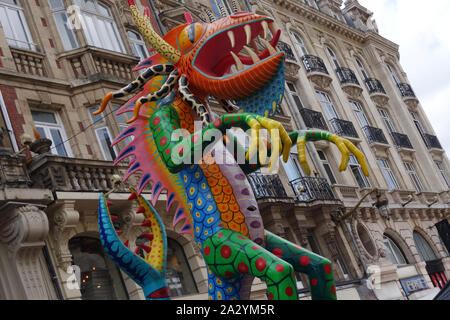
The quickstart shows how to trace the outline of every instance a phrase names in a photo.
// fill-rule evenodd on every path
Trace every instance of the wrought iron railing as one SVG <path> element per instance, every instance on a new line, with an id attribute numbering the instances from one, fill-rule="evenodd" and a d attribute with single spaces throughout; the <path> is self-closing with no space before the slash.
<path id="1" fill-rule="evenodd" d="M 337 200 L 327 180 L 322 178 L 303 177 L 292 181 L 290 183 L 297 197 L 298 201 L 305 202 L 311 202 L 320 200 L 325 201 L 329 200 L 330 201 Z"/>
<path id="2" fill-rule="evenodd" d="M 290 45 L 284 42 L 280 41 L 279 42 L 277 46 L 280 51 L 284 51 L 286 56 L 286 60 L 291 61 L 298 62 L 292 49 Z"/>
<path id="3" fill-rule="evenodd" d="M 278 175 L 264 175 L 260 173 L 253 173 L 247 176 L 257 199 L 265 199 L 269 198 L 280 199 L 285 199 L 289 198 Z"/>
<path id="4" fill-rule="evenodd" d="M 308 109 L 303 108 L 299 110 L 307 128 L 311 128 L 320 129 L 327 131 L 329 130 L 328 126 L 322 114 L 323 113 L 318 112 Z"/>
<path id="5" fill-rule="evenodd" d="M 309 73 L 314 72 L 319 72 L 327 74 L 329 74 L 327 69 L 322 59 L 316 56 L 310 55 L 306 55 L 302 57 L 302 59 L 303 63 L 307 72 Z"/>
<path id="6" fill-rule="evenodd" d="M 351 69 L 342 67 L 340 67 L 336 69 L 336 72 L 340 81 L 341 84 L 353 84 L 360 85 L 358 79 L 357 79 L 355 74 Z"/>
<path id="7" fill-rule="evenodd" d="M 392 132 L 391 135 L 394 141 L 395 145 L 399 148 L 414 149 L 408 136 L 407 135 L 395 132 Z"/>
<path id="8" fill-rule="evenodd" d="M 388 144 L 388 142 L 386 138 L 382 129 L 377 128 L 369 126 L 367 126 L 363 128 L 363 132 L 364 131 L 369 143 L 379 143 Z"/>
<path id="9" fill-rule="evenodd" d="M 369 94 L 379 93 L 386 94 L 386 92 L 380 81 L 378 79 L 370 78 L 365 80 L 366 85 L 369 91 Z"/>
<path id="10" fill-rule="evenodd" d="M 340 119 L 335 118 L 331 120 L 330 121 L 334 131 L 337 135 L 349 137 L 359 138 L 359 136 L 352 122 Z"/>
<path id="11" fill-rule="evenodd" d="M 436 136 L 428 134 L 423 134 L 423 138 L 428 149 L 443 149 L 442 144 L 441 146 L 440 142 Z"/>
<path id="12" fill-rule="evenodd" d="M 412 88 L 409 84 L 405 83 L 402 83 L 398 84 L 398 87 L 403 98 L 411 97 L 416 98 L 416 96 Z"/>

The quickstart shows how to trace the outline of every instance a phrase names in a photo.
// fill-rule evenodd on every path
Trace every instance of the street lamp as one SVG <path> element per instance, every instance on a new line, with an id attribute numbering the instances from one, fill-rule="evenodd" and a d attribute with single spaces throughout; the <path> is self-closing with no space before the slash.
<path id="1" fill-rule="evenodd" d="M 373 204 L 379 211 L 380 215 L 384 218 L 388 220 L 390 220 L 390 214 L 389 203 L 388 199 L 383 197 L 379 192 L 378 188 L 374 188 L 371 190 L 361 198 L 361 200 L 357 203 L 355 207 L 353 208 L 347 213 L 339 217 L 338 216 L 338 221 L 343 221 L 347 219 L 355 213 L 365 199 L 370 195 L 374 193 L 377 193 L 376 198 L 377 196 L 377 201 Z"/>
<path id="2" fill-rule="evenodd" d="M 376 207 L 377 207 L 382 217 L 389 221 L 390 220 L 390 216 L 389 201 L 387 198 L 383 198 L 379 193 L 375 196 L 377 197 L 377 201 L 372 205 Z"/>

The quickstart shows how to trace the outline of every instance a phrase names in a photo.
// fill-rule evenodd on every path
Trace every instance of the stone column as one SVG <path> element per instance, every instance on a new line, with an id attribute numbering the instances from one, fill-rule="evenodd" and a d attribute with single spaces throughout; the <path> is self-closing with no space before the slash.
<path id="1" fill-rule="evenodd" d="M 0 220 L 0 241 L 4 244 L 7 249 L 8 268 L 10 272 L 6 280 L 10 286 L 12 293 L 5 293 L 15 299 L 48 300 L 55 298 L 55 294 L 45 283 L 49 280 L 49 275 L 44 273 L 46 269 L 42 267 L 42 250 L 45 244 L 44 240 L 48 237 L 49 225 L 46 213 L 35 206 L 29 205 L 19 207 L 11 208 L 12 209 L 4 208 Z"/>

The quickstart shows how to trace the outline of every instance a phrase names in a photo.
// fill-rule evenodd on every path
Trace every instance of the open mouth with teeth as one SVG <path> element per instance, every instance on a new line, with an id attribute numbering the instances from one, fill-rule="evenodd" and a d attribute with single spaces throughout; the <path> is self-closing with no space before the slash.
<path id="1" fill-rule="evenodd" d="M 280 71 L 281 66 L 284 66 L 284 52 L 280 52 L 276 48 L 282 31 L 275 29 L 272 19 L 262 17 L 229 28 L 208 38 L 199 50 L 193 62 L 194 68 L 199 72 L 198 79 L 208 89 L 208 93 L 217 98 L 235 100 L 246 99 L 268 85 Z M 269 42 L 269 31 L 273 36 Z M 261 45 L 257 45 L 258 40 Z"/>

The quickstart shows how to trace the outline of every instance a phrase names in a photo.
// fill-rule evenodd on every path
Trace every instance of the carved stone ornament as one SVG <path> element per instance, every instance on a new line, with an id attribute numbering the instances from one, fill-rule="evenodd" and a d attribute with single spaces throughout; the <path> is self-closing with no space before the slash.
<path id="1" fill-rule="evenodd" d="M 69 240 L 77 234 L 76 227 L 80 219 L 80 213 L 74 209 L 75 201 L 63 201 L 53 213 L 51 219 L 52 224 L 51 227 L 51 233 L 54 241 L 57 261 L 57 266 L 65 270 L 72 264 L 72 256 L 68 246 Z"/>
<path id="2" fill-rule="evenodd" d="M 0 220 L 0 241 L 6 245 L 8 251 L 8 255 L 14 267 L 17 270 L 18 280 L 15 291 L 25 299 L 50 299 L 50 293 L 48 289 L 42 286 L 45 276 L 41 266 L 42 249 L 45 244 L 44 240 L 48 237 L 49 225 L 46 213 L 36 207 L 31 205 L 9 208 L 3 208 Z"/>

